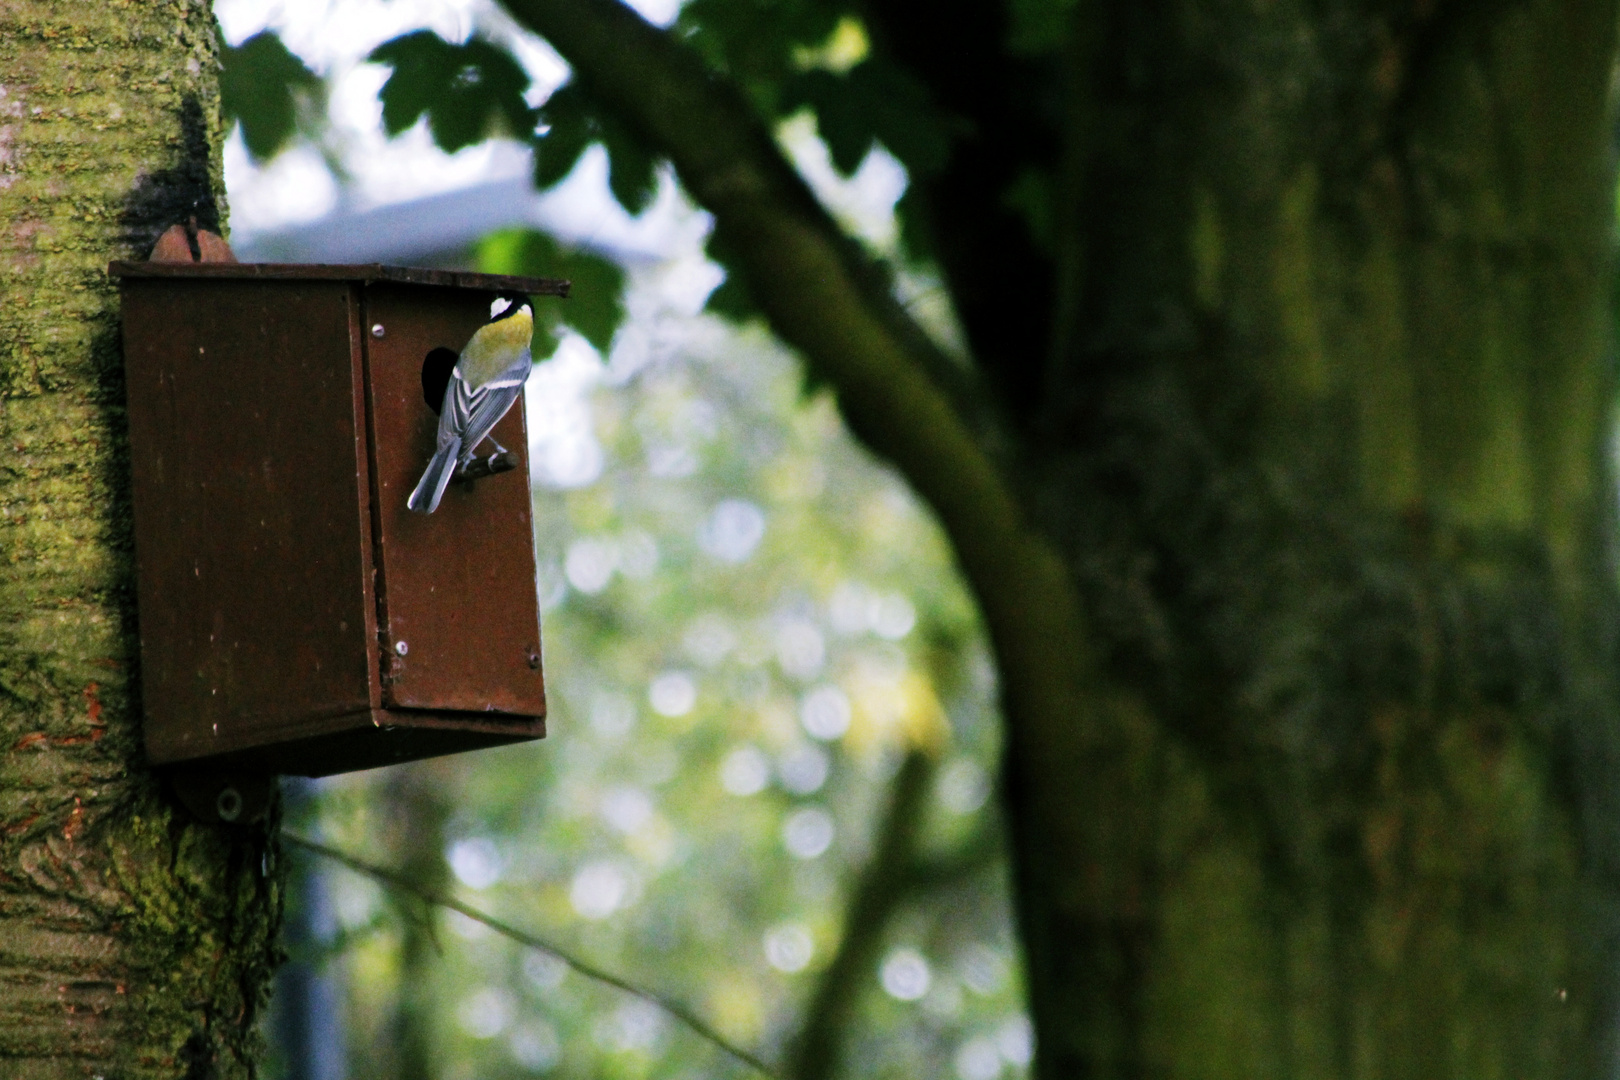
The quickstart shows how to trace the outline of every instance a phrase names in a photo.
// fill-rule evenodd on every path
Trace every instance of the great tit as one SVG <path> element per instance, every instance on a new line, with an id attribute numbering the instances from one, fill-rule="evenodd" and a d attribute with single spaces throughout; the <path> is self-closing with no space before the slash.
<path id="1" fill-rule="evenodd" d="M 500 454 L 506 452 L 489 434 L 516 401 L 532 368 L 531 347 L 533 320 L 530 302 L 521 294 L 501 294 L 492 303 L 489 321 L 472 335 L 448 374 L 442 394 L 437 435 L 437 449 L 407 502 L 409 509 L 422 513 L 433 513 L 456 470 L 472 461 L 478 446 L 488 437 Z M 424 367 L 424 387 L 436 381 Z"/>

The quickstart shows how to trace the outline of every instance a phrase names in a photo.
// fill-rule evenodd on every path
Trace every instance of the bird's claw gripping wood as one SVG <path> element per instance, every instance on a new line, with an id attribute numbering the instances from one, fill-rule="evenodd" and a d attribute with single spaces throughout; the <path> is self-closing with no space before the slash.
<path id="1" fill-rule="evenodd" d="M 453 478 L 458 481 L 472 481 L 514 469 L 519 465 L 516 455 L 507 449 L 483 458 L 474 458 L 456 470 Z"/>

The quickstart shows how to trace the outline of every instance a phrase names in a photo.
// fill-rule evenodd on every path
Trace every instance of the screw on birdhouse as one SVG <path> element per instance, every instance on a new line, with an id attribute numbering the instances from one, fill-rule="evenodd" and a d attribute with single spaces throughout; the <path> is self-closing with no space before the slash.
<path id="1" fill-rule="evenodd" d="M 409 648 L 408 644 L 405 640 L 401 640 L 395 643 L 395 652 L 402 657 L 408 654 Z"/>
<path id="2" fill-rule="evenodd" d="M 385 329 L 382 323 L 375 323 L 371 328 L 371 333 L 374 338 L 379 339 L 385 337 Z"/>
<path id="3" fill-rule="evenodd" d="M 529 668 L 538 670 L 541 666 L 541 657 L 538 651 L 530 650 L 527 657 Z"/>
<path id="4" fill-rule="evenodd" d="M 216 799 L 215 809 L 221 821 L 234 822 L 239 818 L 243 809 L 243 798 L 236 788 L 227 786 L 220 791 Z"/>

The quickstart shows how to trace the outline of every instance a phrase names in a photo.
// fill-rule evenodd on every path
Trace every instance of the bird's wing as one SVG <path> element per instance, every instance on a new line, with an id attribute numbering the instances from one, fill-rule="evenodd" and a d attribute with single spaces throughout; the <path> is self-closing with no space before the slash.
<path id="1" fill-rule="evenodd" d="M 478 401 L 478 392 L 471 390 L 459 375 L 453 373 L 446 391 L 439 418 L 436 444 L 441 450 L 453 439 L 461 439 L 466 429 L 468 420 Z"/>
<path id="2" fill-rule="evenodd" d="M 467 421 L 462 446 L 464 456 L 470 456 L 517 400 L 522 392 L 522 382 L 486 386 L 478 391 L 478 399 Z"/>

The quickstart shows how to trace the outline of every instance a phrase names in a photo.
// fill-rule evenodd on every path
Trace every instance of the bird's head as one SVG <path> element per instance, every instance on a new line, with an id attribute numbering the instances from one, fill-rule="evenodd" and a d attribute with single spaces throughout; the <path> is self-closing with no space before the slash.
<path id="1" fill-rule="evenodd" d="M 513 316 L 522 312 L 532 319 L 532 311 L 529 298 L 523 294 L 515 292 L 502 292 L 492 302 L 490 312 L 490 324 Z"/>

